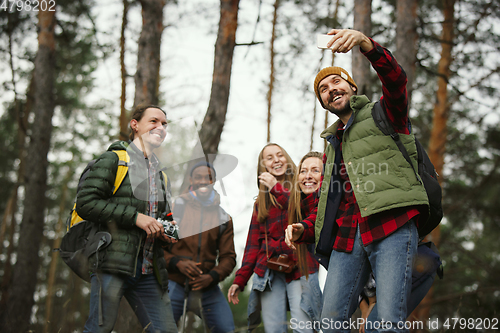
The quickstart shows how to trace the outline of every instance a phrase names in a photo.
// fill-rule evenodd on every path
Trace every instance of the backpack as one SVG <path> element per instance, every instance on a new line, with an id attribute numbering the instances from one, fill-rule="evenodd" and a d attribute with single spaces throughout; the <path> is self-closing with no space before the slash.
<path id="1" fill-rule="evenodd" d="M 89 267 L 89 257 L 94 254 L 97 256 L 99 251 L 107 247 L 112 242 L 112 235 L 108 232 L 98 231 L 98 224 L 83 219 L 76 213 L 76 196 L 73 206 L 66 221 L 67 232 L 63 237 L 59 248 L 54 250 L 59 251 L 62 259 L 70 269 L 85 281 L 90 282 L 90 272 L 97 269 L 97 267 Z M 125 150 L 114 150 L 119 159 L 117 172 L 113 188 L 113 196 L 122 183 L 127 173 L 130 162 L 130 158 L 128 154 Z M 96 160 L 92 160 L 87 164 L 80 177 L 77 188 L 77 193 L 81 190 L 81 186 L 88 175 L 92 166 L 95 164 Z M 162 171 L 163 178 L 165 183 L 165 188 L 167 191 L 167 183 L 168 179 L 165 173 Z M 100 261 L 96 259 L 96 265 Z"/>
<path id="2" fill-rule="evenodd" d="M 438 175 L 424 148 L 416 137 L 415 142 L 417 153 L 417 171 L 414 167 L 407 151 L 400 139 L 399 134 L 394 129 L 388 119 L 386 114 L 378 100 L 373 106 L 372 113 L 373 120 L 379 129 L 386 135 L 390 135 L 400 150 L 403 156 L 412 168 L 419 182 L 423 184 L 428 197 L 429 205 L 429 212 L 424 214 L 419 223 L 418 229 L 419 237 L 422 238 L 433 230 L 440 222 L 443 216 L 442 203 L 442 189 L 437 179 Z M 411 132 L 411 123 L 410 130 Z"/>

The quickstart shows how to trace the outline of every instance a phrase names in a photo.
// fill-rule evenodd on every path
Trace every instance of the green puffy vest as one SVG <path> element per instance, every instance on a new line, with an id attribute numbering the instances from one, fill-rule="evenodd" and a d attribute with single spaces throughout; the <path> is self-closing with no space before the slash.
<path id="1" fill-rule="evenodd" d="M 428 199 L 423 185 L 401 153 L 391 137 L 383 134 L 376 126 L 371 114 L 373 104 L 364 96 L 352 96 L 350 102 L 353 112 L 352 123 L 344 132 L 342 140 L 342 151 L 344 163 L 362 216 L 364 217 L 395 208 L 422 205 L 428 205 Z M 335 156 L 335 149 L 330 143 L 325 152 L 327 159 L 324 172 L 324 179 L 322 184 L 315 230 L 317 243 L 323 227 L 328 195 L 332 179 L 332 172 L 339 173 L 341 167 L 334 164 Z M 400 134 L 400 137 L 408 152 L 415 168 L 417 168 L 417 153 L 413 134 Z M 336 135 L 339 120 L 321 134 L 322 139 Z"/>

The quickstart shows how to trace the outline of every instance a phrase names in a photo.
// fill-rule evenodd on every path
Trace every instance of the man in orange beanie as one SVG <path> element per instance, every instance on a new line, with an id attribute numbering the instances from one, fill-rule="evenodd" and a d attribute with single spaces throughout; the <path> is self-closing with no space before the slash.
<path id="1" fill-rule="evenodd" d="M 322 332 L 350 332 L 352 315 L 358 306 L 358 298 L 372 270 L 377 282 L 378 321 L 370 324 L 380 332 L 403 332 L 406 318 L 406 305 L 411 289 L 412 261 L 417 249 L 418 235 L 416 225 L 422 208 L 427 209 L 428 201 L 425 189 L 391 137 L 383 134 L 377 127 L 372 117 L 373 103 L 365 96 L 357 95 L 357 84 L 345 69 L 338 67 L 327 67 L 318 73 L 314 82 L 315 94 L 323 107 L 340 118 L 320 135 L 329 142 L 324 156 L 325 166 L 315 226 L 306 222 L 289 226 L 286 233 L 288 241 L 316 242 L 316 254 L 328 271 L 324 292 L 322 323 Z M 416 165 L 416 149 L 408 118 L 407 79 L 404 71 L 389 51 L 359 31 L 344 29 L 333 29 L 329 33 L 333 37 L 327 45 L 334 52 L 346 53 L 357 45 L 364 56 L 369 60 L 382 83 L 383 95 L 378 101 L 411 157 L 412 163 Z"/>

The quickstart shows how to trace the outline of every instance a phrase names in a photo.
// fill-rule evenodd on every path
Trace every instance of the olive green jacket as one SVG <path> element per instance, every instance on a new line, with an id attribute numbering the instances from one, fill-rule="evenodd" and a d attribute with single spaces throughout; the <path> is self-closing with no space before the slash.
<path id="1" fill-rule="evenodd" d="M 126 150 L 130 145 L 122 140 L 114 143 L 96 160 L 77 195 L 76 210 L 79 216 L 84 219 L 99 224 L 99 231 L 109 231 L 112 236 L 112 243 L 97 256 L 89 257 L 90 267 L 98 267 L 98 270 L 110 273 L 125 274 L 129 276 L 134 276 L 136 271 L 138 256 L 146 235 L 145 231 L 135 226 L 138 213 L 146 214 L 148 207 L 148 172 L 143 154 L 132 143 L 128 150 L 130 161 L 127 174 L 117 191 L 112 195 L 119 159 L 113 150 Z M 162 288 L 166 290 L 168 282 L 168 275 L 162 245 L 166 245 L 157 238 L 154 243 L 154 272 Z M 165 202 L 166 190 L 162 176 L 156 177 L 158 193 L 158 215 L 169 210 L 169 205 Z M 131 182 L 131 172 L 135 179 L 144 180 Z"/>
<path id="2" fill-rule="evenodd" d="M 342 154 L 346 169 L 362 216 L 364 217 L 399 207 L 428 205 L 428 199 L 423 184 L 403 156 L 392 138 L 382 133 L 375 124 L 371 113 L 373 104 L 364 96 L 352 96 L 350 102 L 353 113 L 345 129 L 342 139 Z M 326 161 L 315 227 L 315 234 L 316 244 L 320 240 L 325 222 L 325 214 L 328 202 L 332 203 L 336 202 L 337 206 L 328 215 L 334 219 L 342 191 L 338 190 L 344 184 L 334 184 L 340 181 L 340 164 L 335 162 L 336 150 L 340 151 L 336 136 L 339 120 L 322 133 L 321 137 L 330 142 L 325 151 Z M 417 153 L 413 134 L 400 134 L 400 138 L 406 148 L 416 170 L 417 168 Z M 323 234 L 323 239 L 335 237 L 336 232 L 329 235 Z M 336 223 L 332 220 L 327 223 Z"/>

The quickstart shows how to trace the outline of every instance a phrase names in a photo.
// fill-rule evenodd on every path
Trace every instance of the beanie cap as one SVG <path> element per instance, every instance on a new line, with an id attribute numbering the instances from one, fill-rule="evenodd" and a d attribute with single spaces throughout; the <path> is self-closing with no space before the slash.
<path id="1" fill-rule="evenodd" d="M 340 67 L 326 67 L 321 70 L 317 75 L 314 81 L 314 87 L 315 93 L 319 101 L 323 107 L 324 109 L 324 105 L 321 98 L 318 88 L 319 83 L 326 77 L 332 75 L 339 75 L 339 76 L 357 89 L 357 85 L 346 70 Z"/>
<path id="2" fill-rule="evenodd" d="M 213 173 L 213 177 L 215 178 L 216 176 L 216 172 L 214 167 L 211 163 L 204 161 L 200 161 L 193 166 L 190 171 L 190 175 L 192 178 L 194 170 L 199 167 L 204 166 L 205 166 L 211 169 Z"/>

